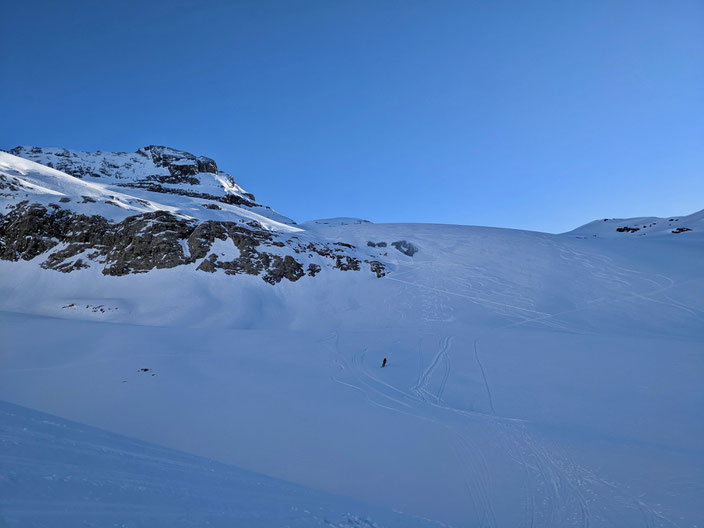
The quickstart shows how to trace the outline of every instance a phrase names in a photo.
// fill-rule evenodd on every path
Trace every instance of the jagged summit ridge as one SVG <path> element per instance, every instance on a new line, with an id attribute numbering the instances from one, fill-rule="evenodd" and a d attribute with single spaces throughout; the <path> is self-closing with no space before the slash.
<path id="1" fill-rule="evenodd" d="M 186 171 L 186 173 L 194 175 L 200 172 L 218 174 L 218 167 L 213 159 L 203 156 L 195 156 L 187 152 L 174 149 L 169 147 L 157 145 L 151 145 L 138 149 L 137 153 L 150 156 L 155 165 L 162 167 L 167 167 L 170 171 L 176 167 L 183 167 Z"/>
<path id="2" fill-rule="evenodd" d="M 12 154 L 58 170 L 81 179 L 96 180 L 122 187 L 147 189 L 153 192 L 177 194 L 231 203 L 248 207 L 262 207 L 255 200 L 254 195 L 241 188 L 230 174 L 219 170 L 215 160 L 205 156 L 197 156 L 188 152 L 161 145 L 150 145 L 139 149 L 135 153 L 97 151 L 93 152 L 77 151 L 61 148 L 46 148 L 30 146 L 19 146 L 7 151 Z"/>

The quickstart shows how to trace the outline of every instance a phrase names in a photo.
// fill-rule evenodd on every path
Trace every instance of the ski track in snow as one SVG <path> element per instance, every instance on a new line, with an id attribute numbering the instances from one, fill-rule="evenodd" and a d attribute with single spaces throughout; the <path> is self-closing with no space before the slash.
<path id="1" fill-rule="evenodd" d="M 404 308 L 410 306 L 429 327 L 417 340 L 418 369 L 381 370 L 373 357 L 374 343 L 345 344 L 341 328 L 328 337 L 330 381 L 361 395 L 366 405 L 431 425 L 449 436 L 448 446 L 461 470 L 461 480 L 478 527 L 491 528 L 502 526 L 501 481 L 492 465 L 502 456 L 521 477 L 522 527 L 569 526 L 584 527 L 608 524 L 610 511 L 627 510 L 648 527 L 679 527 L 676 523 L 645 498 L 581 465 L 536 423 L 507 415 L 512 412 L 501 392 L 500 369 L 493 369 L 490 338 L 501 338 L 517 328 L 532 326 L 564 333 L 588 333 L 590 328 L 579 328 L 571 315 L 604 307 L 640 302 L 669 307 L 689 318 L 704 322 L 704 311 L 674 299 L 673 289 L 688 283 L 669 275 L 632 269 L 618 264 L 617 260 L 565 237 L 515 232 L 494 247 L 485 242 L 496 235 L 473 228 L 447 236 L 434 237 L 429 227 L 417 227 L 420 241 L 415 241 L 413 227 L 395 226 L 379 228 L 386 242 L 407 238 L 422 249 L 410 259 L 390 248 L 382 260 L 389 266 L 384 280 L 395 284 L 395 290 L 378 302 L 402 321 L 410 319 Z M 88 189 L 96 196 L 110 196 L 122 209 L 180 211 L 194 200 L 163 195 L 164 204 L 137 199 L 131 206 L 132 197 L 111 190 L 103 183 L 77 182 L 54 171 L 45 169 L 57 186 L 68 185 Z M 532 273 L 542 266 L 556 275 L 568 269 L 576 282 L 575 295 L 546 300 L 540 296 L 553 274 Z M 444 331 L 443 323 L 461 322 L 465 306 L 480 307 L 490 315 L 483 330 L 473 330 L 471 336 Z M 5 369 L 17 373 L 58 370 L 60 375 L 77 367 L 92 367 L 113 360 L 93 353 L 58 365 Z M 233 208 L 242 219 L 257 218 L 273 229 L 288 233 L 307 230 L 279 223 L 279 215 L 271 211 L 271 219 L 254 212 Z M 476 401 L 483 402 L 476 411 L 473 398 L 469 406 L 457 399 L 457 372 L 468 375 Z M 346 240 L 350 231 L 342 224 L 320 233 L 332 241 Z M 520 248 L 528 244 L 540 247 L 541 253 L 526 253 L 526 270 L 522 269 Z M 28 183 L 30 189 L 54 196 L 63 193 Z M 199 216 L 210 218 L 222 215 L 196 206 Z M 371 231 L 357 233 L 360 248 Z M 406 302 L 403 295 L 412 289 L 415 305 Z M 150 359 L 167 354 L 150 353 L 133 357 Z M 544 260 L 531 268 L 529 258 Z M 181 242 L 182 251 L 188 255 L 188 244 Z M 115 219 L 127 213 L 118 209 Z M 133 191 L 143 198 L 146 191 Z M 354 308 L 345 306 L 338 313 Z"/>
<path id="2" fill-rule="evenodd" d="M 478 352 L 478 338 L 473 339 L 474 356 L 483 380 L 491 415 L 452 407 L 443 400 L 444 389 L 451 374 L 450 350 L 453 338 L 447 335 L 440 340 L 437 352 L 427 364 L 423 364 L 422 339 L 418 341 L 419 357 L 419 374 L 414 384 L 407 390 L 392 385 L 370 372 L 366 363 L 366 349 L 359 354 L 352 352 L 352 361 L 349 365 L 340 350 L 339 336 L 336 332 L 333 356 L 338 369 L 349 377 L 345 380 L 335 377 L 334 381 L 362 392 L 370 404 L 391 411 L 434 423 L 451 431 L 455 439 L 453 449 L 463 470 L 468 497 L 478 516 L 479 527 L 488 528 L 499 526 L 493 506 L 490 472 L 480 446 L 472 444 L 471 439 L 457 427 L 450 426 L 431 417 L 438 409 L 475 421 L 479 419 L 500 431 L 507 454 L 524 469 L 524 526 L 532 528 L 539 526 L 571 526 L 589 528 L 593 515 L 589 505 L 591 495 L 611 496 L 611 503 L 624 503 L 642 513 L 644 526 L 662 526 L 679 527 L 676 523 L 614 483 L 607 482 L 571 461 L 568 455 L 559 453 L 555 446 L 545 447 L 528 429 L 530 423 L 497 415 L 489 382 Z M 538 323 L 566 330 L 564 323 L 555 320 L 561 316 L 595 308 L 601 305 L 618 303 L 636 299 L 667 304 L 701 318 L 698 312 L 680 303 L 662 301 L 652 298 L 671 289 L 676 284 L 672 278 L 662 275 L 647 276 L 642 272 L 617 266 L 607 256 L 585 254 L 561 244 L 557 247 L 561 259 L 576 261 L 595 278 L 614 283 L 622 294 L 611 298 L 591 299 L 571 309 L 550 313 L 490 299 L 478 297 L 397 278 L 413 272 L 413 268 L 394 274 L 387 279 L 432 292 L 464 298 L 471 302 L 510 310 L 519 320 L 489 331 L 494 334 L 510 328 L 531 323 Z M 652 288 L 645 291 L 634 291 L 633 279 L 647 282 Z M 442 365 L 443 371 L 436 389 L 431 389 L 431 384 Z"/>
<path id="3" fill-rule="evenodd" d="M 426 401 L 428 396 L 434 397 L 437 402 L 441 402 L 441 395 L 444 389 L 444 386 L 449 376 L 449 367 L 448 352 L 451 342 L 452 337 L 444 337 L 440 342 L 438 352 L 434 357 L 430 364 L 421 372 L 415 384 L 411 389 L 421 400 Z M 441 384 L 435 396 L 429 392 L 428 387 L 432 376 L 442 361 L 446 366 L 446 371 Z"/>
<path id="4" fill-rule="evenodd" d="M 489 406 L 491 410 L 492 414 L 496 414 L 493 403 L 492 395 L 486 375 L 485 371 L 479 357 L 477 345 L 477 339 L 473 340 L 474 349 L 474 353 L 475 359 L 479 367 L 484 383 L 486 390 Z"/>

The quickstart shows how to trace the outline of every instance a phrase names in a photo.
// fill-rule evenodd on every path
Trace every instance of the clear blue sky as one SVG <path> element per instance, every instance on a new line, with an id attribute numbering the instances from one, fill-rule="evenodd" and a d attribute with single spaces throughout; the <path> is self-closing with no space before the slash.
<path id="1" fill-rule="evenodd" d="M 209 156 L 263 202 L 298 220 L 332 216 L 358 216 L 378 222 L 409 221 L 503 226 L 560 232 L 599 217 L 686 214 L 704 207 L 704 1 L 463 1 L 435 0 L 113 2 L 97 1 L 3 2 L 0 47 L 3 75 L 0 85 L 0 149 L 19 145 L 62 146 L 75 149 L 133 151 L 146 144 L 163 144 Z"/>

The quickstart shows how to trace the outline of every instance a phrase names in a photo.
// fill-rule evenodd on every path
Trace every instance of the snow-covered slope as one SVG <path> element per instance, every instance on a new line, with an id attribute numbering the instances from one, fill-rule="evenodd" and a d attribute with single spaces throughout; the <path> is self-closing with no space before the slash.
<path id="1" fill-rule="evenodd" d="M 566 234 L 577 236 L 606 237 L 621 238 L 628 236 L 644 237 L 663 236 L 686 234 L 687 238 L 695 236 L 701 240 L 702 232 L 704 232 L 704 210 L 689 215 L 681 216 L 672 216 L 664 218 L 654 217 L 646 217 L 623 219 L 606 219 L 593 221 Z"/>
<path id="2" fill-rule="evenodd" d="M 264 527 L 277 526 L 300 527 L 404 527 L 439 526 L 428 521 L 367 506 L 351 500 L 326 494 L 205 459 L 127 438 L 0 401 L 0 525 L 5 527 L 39 527 L 114 526 L 155 528 L 160 527 Z"/>
<path id="3" fill-rule="evenodd" d="M 64 274 L 43 266 L 46 251 L 30 259 L 0 260 L 0 398 L 80 422 L 332 493 L 462 527 L 542 527 L 703 526 L 704 409 L 704 243 L 700 213 L 664 219 L 603 221 L 560 235 L 480 227 L 415 224 L 376 224 L 342 217 L 293 225 L 278 222 L 251 230 L 272 235 L 254 249 L 302 259 L 291 239 L 334 256 L 315 255 L 321 264 L 338 262 L 336 255 L 359 259 L 363 274 L 329 266 L 314 275 L 268 284 L 255 274 L 197 270 L 204 260 L 116 275 L 103 271 L 110 258 Z M 234 261 L 236 232 L 228 230 L 226 238 L 214 240 L 207 253 L 225 253 L 216 262 Z M 47 208 L 61 203 L 24 188 L 8 199 L 14 207 L 22 192 Z M 187 197 L 166 194 L 182 201 L 172 216 L 190 215 L 197 224 L 209 221 L 186 212 Z M 26 182 L 62 193 L 59 186 L 40 176 Z M 383 274 L 368 273 L 371 261 L 383 264 Z M 638 232 L 618 232 L 617 227 L 641 225 Z"/>

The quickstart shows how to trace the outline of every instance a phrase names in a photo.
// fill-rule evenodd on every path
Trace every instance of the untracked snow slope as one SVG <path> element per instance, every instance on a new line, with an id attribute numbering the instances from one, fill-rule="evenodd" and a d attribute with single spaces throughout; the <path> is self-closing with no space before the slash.
<path id="1" fill-rule="evenodd" d="M 383 276 L 333 269 L 270 285 L 254 275 L 198 271 L 196 263 L 120 276 L 105 275 L 95 266 L 66 273 L 42 268 L 40 258 L 0 262 L 0 399 L 86 424 L 324 491 L 460 527 L 704 527 L 704 390 L 704 232 L 701 212 L 686 216 L 595 222 L 561 235 L 478 227 L 418 224 L 377 224 L 343 217 L 280 227 L 318 247 L 334 247 L 384 265 Z M 213 252 L 235 252 L 228 239 L 215 241 Z"/>
<path id="2" fill-rule="evenodd" d="M 369 507 L 351 500 L 326 494 L 205 459 L 127 438 L 0 401 L 0 526 L 69 528 L 77 526 L 170 527 L 263 527 L 278 526 L 301 527 L 384 527 L 439 526 L 428 521 Z"/>

